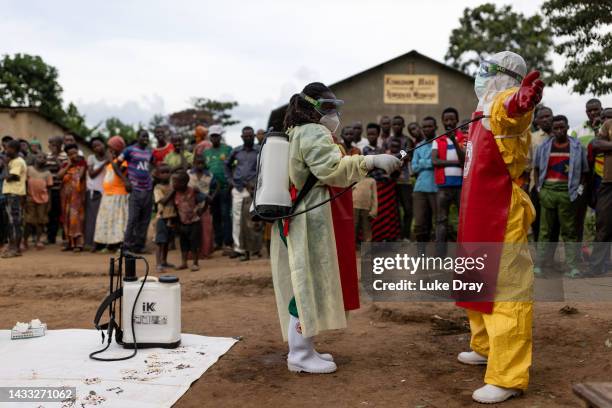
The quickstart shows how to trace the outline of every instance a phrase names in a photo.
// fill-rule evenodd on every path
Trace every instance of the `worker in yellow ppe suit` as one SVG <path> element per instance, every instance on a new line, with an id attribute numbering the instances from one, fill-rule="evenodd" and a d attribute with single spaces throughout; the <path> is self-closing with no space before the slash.
<path id="1" fill-rule="evenodd" d="M 271 241 L 271 264 L 276 301 L 283 337 L 289 343 L 288 370 L 296 372 L 321 373 L 333 373 L 337 368 L 331 355 L 318 353 L 314 348 L 313 337 L 323 330 L 346 328 L 345 300 L 343 296 L 336 243 L 337 238 L 330 202 L 305 213 L 291 218 L 287 224 L 277 223 L 273 225 Z M 332 135 L 339 127 L 338 109 L 343 102 L 336 98 L 329 88 L 320 83 L 311 83 L 299 94 L 292 95 L 285 117 L 285 129 L 289 139 L 289 178 L 293 192 L 301 190 L 311 173 L 317 178 L 317 182 L 295 209 L 299 212 L 312 207 L 330 198 L 329 187 L 346 187 L 364 178 L 370 170 L 380 168 L 390 174 L 400 168 L 401 162 L 397 157 L 385 154 L 366 156 L 343 156 Z M 358 289 L 355 285 L 352 296 L 358 296 Z M 351 224 L 350 238 L 354 239 L 354 232 Z"/>
<path id="2" fill-rule="evenodd" d="M 537 71 L 528 74 L 523 58 L 512 52 L 504 51 L 482 60 L 475 81 L 475 90 L 480 102 L 474 116 L 485 115 L 484 119 L 471 125 L 467 142 L 458 236 L 458 243 L 499 243 L 500 249 L 490 275 L 483 278 L 494 296 L 488 301 L 457 301 L 458 306 L 466 307 L 471 329 L 471 351 L 459 353 L 458 361 L 472 365 L 487 365 L 484 385 L 473 393 L 473 400 L 483 403 L 498 403 L 520 394 L 528 385 L 532 348 L 532 324 L 533 264 L 527 245 L 527 232 L 535 217 L 535 211 L 528 195 L 521 188 L 523 174 L 527 166 L 530 137 L 529 129 L 534 108 L 541 99 L 544 85 Z"/>

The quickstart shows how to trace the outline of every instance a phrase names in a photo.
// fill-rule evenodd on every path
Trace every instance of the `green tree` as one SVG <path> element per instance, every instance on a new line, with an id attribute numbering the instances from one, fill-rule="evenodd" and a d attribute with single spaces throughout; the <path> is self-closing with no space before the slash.
<path id="1" fill-rule="evenodd" d="M 194 108 L 208 112 L 212 117 L 213 123 L 219 123 L 225 127 L 234 125 L 240 123 L 240 121 L 233 119 L 230 111 L 238 105 L 238 102 L 234 101 L 223 102 L 214 100 L 207 98 L 193 98 L 193 104 Z"/>
<path id="2" fill-rule="evenodd" d="M 62 96 L 63 89 L 58 82 L 58 72 L 56 68 L 45 63 L 41 57 L 18 53 L 13 56 L 4 55 L 0 61 L 0 105 L 15 107 L 36 107 L 42 115 L 67 127 L 73 132 L 86 138 L 91 133 L 89 128 L 85 125 L 85 119 L 78 111 L 75 105 L 70 103 L 64 111 Z"/>
<path id="3" fill-rule="evenodd" d="M 99 130 L 96 135 L 107 139 L 112 136 L 119 135 L 129 144 L 131 142 L 136 140 L 137 136 L 137 130 L 132 125 L 124 123 L 118 118 L 114 117 L 110 117 L 104 121 L 103 126 Z"/>
<path id="4" fill-rule="evenodd" d="M 232 101 L 226 102 L 218 101 L 206 98 L 193 98 L 192 103 L 193 107 L 172 113 L 168 117 L 168 122 L 174 129 L 179 134 L 186 138 L 192 137 L 195 127 L 199 125 L 205 125 L 220 124 L 224 126 L 231 126 L 240 122 L 232 118 L 231 111 L 234 107 L 238 106 L 238 102 Z"/>
<path id="5" fill-rule="evenodd" d="M 493 4 L 485 3 L 473 9 L 466 8 L 459 22 L 459 27 L 452 30 L 449 42 L 449 47 L 445 57 L 448 63 L 468 74 L 473 75 L 478 67 L 480 58 L 505 50 L 516 52 L 525 59 L 528 69 L 538 69 L 546 77 L 553 74 L 552 61 L 548 56 L 553 46 L 550 29 L 545 25 L 542 17 L 538 14 L 528 17 L 514 11 L 511 6 L 502 6 L 498 8 Z"/>
<path id="6" fill-rule="evenodd" d="M 211 114 L 203 109 L 189 108 L 170 114 L 168 118 L 168 122 L 175 132 L 185 138 L 191 138 L 193 135 L 195 127 L 199 125 L 210 125 L 213 121 Z"/>
<path id="7" fill-rule="evenodd" d="M 612 2 L 608 0 L 547 0 L 542 7 L 554 35 L 561 40 L 555 45 L 555 51 L 567 59 L 565 65 L 561 72 L 554 76 L 557 83 L 566 84 L 571 81 L 573 91 L 580 94 L 591 93 L 597 95 L 604 95 L 612 92 L 612 32 L 610 28 L 612 21 Z"/>
<path id="8" fill-rule="evenodd" d="M 150 120 L 147 127 L 152 133 L 156 127 L 161 126 L 166 126 L 167 124 L 167 117 L 161 114 L 155 114 Z"/>
<path id="9" fill-rule="evenodd" d="M 62 123 L 73 132 L 85 138 L 89 137 L 96 129 L 100 125 L 90 128 L 86 125 L 85 118 L 78 110 L 78 108 L 73 103 L 69 103 L 65 113 L 63 117 Z"/>
<path id="10" fill-rule="evenodd" d="M 46 64 L 41 57 L 24 54 L 16 54 L 13 56 L 5 55 L 0 62 L 0 104 L 5 106 L 26 107 L 36 107 L 44 114 L 57 119 L 61 118 L 63 114 L 62 103 L 62 89 L 58 82 L 58 73 L 56 68 Z"/>

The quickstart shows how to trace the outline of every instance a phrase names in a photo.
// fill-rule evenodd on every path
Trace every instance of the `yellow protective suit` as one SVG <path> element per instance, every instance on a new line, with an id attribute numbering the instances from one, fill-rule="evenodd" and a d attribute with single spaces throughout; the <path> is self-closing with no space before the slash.
<path id="1" fill-rule="evenodd" d="M 507 98 L 519 89 L 511 88 L 498 93 L 491 105 L 490 118 L 484 123 L 494 134 L 498 148 L 513 180 L 512 193 L 504 239 L 504 247 L 500 262 L 495 301 L 492 314 L 485 314 L 467 309 L 471 330 L 471 349 L 489 358 L 485 378 L 485 383 L 507 388 L 526 389 L 528 385 L 532 353 L 532 322 L 533 264 L 527 245 L 527 232 L 535 217 L 535 210 L 528 195 L 520 188 L 520 178 L 527 167 L 530 139 L 529 127 L 532 119 L 532 112 L 516 118 L 510 118 L 507 114 L 504 103 Z"/>
<path id="2" fill-rule="evenodd" d="M 324 330 L 346 328 L 346 322 L 330 203 L 320 207 L 291 219 L 287 239 L 287 246 L 281 241 L 278 223 L 273 225 L 271 241 L 271 261 L 273 280 L 278 312 L 284 341 L 287 341 L 287 326 L 289 318 L 288 307 L 291 298 L 295 296 L 303 336 L 310 337 Z M 334 143 L 330 131 L 324 126 L 317 124 L 307 124 L 292 128 L 287 132 L 290 143 L 289 180 L 299 191 L 302 187 L 311 171 L 319 180 L 298 206 L 297 212 L 330 198 L 327 186 L 345 187 L 364 178 L 368 173 L 363 156 L 342 156 L 338 146 Z"/>

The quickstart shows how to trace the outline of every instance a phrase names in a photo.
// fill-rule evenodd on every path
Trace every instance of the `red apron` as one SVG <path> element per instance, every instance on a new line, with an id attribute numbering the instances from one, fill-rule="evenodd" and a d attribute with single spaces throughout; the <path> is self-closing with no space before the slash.
<path id="1" fill-rule="evenodd" d="M 331 205 L 333 224 L 340 275 L 345 310 L 355 310 L 360 307 L 358 278 L 356 260 L 355 228 L 353 218 L 353 209 L 352 192 L 348 191 L 337 198 L 331 201 Z M 344 189 L 336 187 L 329 187 L 329 191 L 332 196 Z"/>
<path id="2" fill-rule="evenodd" d="M 479 294 L 470 302 L 470 296 L 455 294 L 458 306 L 484 313 L 492 312 L 501 255 L 501 246 L 485 245 L 470 245 L 470 243 L 503 243 L 512 193 L 512 180 L 491 131 L 485 128 L 480 121 L 471 123 L 466 150 L 466 161 L 464 169 L 459 218 L 458 235 L 458 252 L 465 256 L 486 256 L 485 268 L 481 271 L 474 270 L 457 276 L 461 281 L 484 283 L 484 292 Z M 473 117 L 480 116 L 483 112 L 474 112 Z"/>

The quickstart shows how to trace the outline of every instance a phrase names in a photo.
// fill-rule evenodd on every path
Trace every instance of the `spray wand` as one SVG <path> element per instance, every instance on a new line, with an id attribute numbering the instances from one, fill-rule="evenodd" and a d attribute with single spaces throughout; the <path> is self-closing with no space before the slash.
<path id="1" fill-rule="evenodd" d="M 356 181 L 344 189 L 333 195 L 329 198 L 323 201 L 301 211 L 282 216 L 274 217 L 270 217 L 262 215 L 257 211 L 257 206 L 253 204 L 253 213 L 262 220 L 270 222 L 287 219 L 306 213 L 336 199 L 352 189 L 357 183 Z M 485 115 L 480 115 L 470 120 L 431 139 L 427 140 L 413 148 L 406 150 L 408 151 L 400 150 L 400 160 L 404 160 L 408 157 L 408 153 L 412 152 L 444 136 L 447 136 L 464 126 L 471 123 L 482 119 L 486 117 Z M 256 180 L 259 180 L 260 161 L 258 157 Z M 253 197 L 253 202 L 256 203 L 256 188 Z"/>

